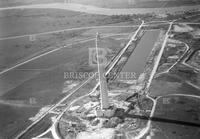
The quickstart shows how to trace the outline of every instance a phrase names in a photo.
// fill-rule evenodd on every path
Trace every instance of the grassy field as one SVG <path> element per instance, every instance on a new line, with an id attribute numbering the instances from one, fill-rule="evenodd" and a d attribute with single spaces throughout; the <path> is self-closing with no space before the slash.
<path id="1" fill-rule="evenodd" d="M 24 126 L 26 127 L 27 126 L 30 124 L 30 121 L 26 121 L 25 123 L 25 119 L 27 119 L 32 116 L 32 114 L 37 112 L 38 110 L 38 108 L 36 107 L 26 107 L 28 108 L 22 107 L 14 107 L 0 104 L 0 110 L 2 111 L 0 115 L 0 119 L 4 119 L 3 121 L 1 120 L 0 129 L 1 129 L 0 133 L 0 137 L 1 139 L 14 138 L 13 135 L 15 135 L 17 130 L 18 131 L 23 130 Z M 4 118 L 8 116 L 9 114 L 9 118 Z M 18 127 L 18 129 L 15 128 Z M 17 122 L 16 120 L 17 118 Z"/>
<path id="2" fill-rule="evenodd" d="M 60 2 L 64 2 L 64 0 L 41 0 L 43 1 L 39 0 L 1 0 L 0 3 L 0 7 L 7 7 L 16 6 L 23 5 L 32 4 L 47 3 Z"/>
<path id="3" fill-rule="evenodd" d="M 102 7 L 115 8 L 146 8 L 165 7 L 169 7 L 185 5 L 191 5 L 200 4 L 200 2 L 196 0 L 167 0 L 163 1 L 159 0 L 100 0 L 102 1 L 96 0 L 66 0 L 67 1 L 73 3 L 85 4 L 90 5 L 98 6 Z M 0 7 L 8 7 L 21 5 L 34 4 L 54 3 L 56 2 L 63 3 L 64 3 L 65 0 L 29 0 L 2 0 L 0 3 Z"/>
<path id="4" fill-rule="evenodd" d="M 195 98 L 183 97 L 178 97 L 172 96 L 174 97 L 164 97 L 160 99 L 159 100 L 157 106 L 156 112 L 155 113 L 155 117 L 159 116 L 157 117 L 172 119 L 176 120 L 185 121 L 193 123 L 199 123 L 200 125 L 200 118 L 198 114 L 199 114 L 199 99 Z"/>
<path id="5" fill-rule="evenodd" d="M 154 139 L 173 139 L 177 138 L 186 139 L 190 138 L 194 139 L 198 139 L 200 135 L 199 128 L 200 124 L 199 105 L 199 99 L 194 98 L 190 97 L 172 96 L 170 97 L 164 97 L 159 99 L 157 104 L 153 122 L 152 123 L 154 135 Z M 181 61 L 175 65 L 169 73 L 164 73 L 154 78 L 151 86 L 150 91 L 152 96 L 163 96 L 173 94 L 182 94 L 199 96 L 199 72 L 194 72 L 193 68 L 187 67 L 180 62 L 185 59 L 190 56 L 192 52 L 198 50 L 199 39 L 194 39 L 190 33 L 174 33 L 175 35 L 174 39 L 187 43 L 190 48 L 191 52 L 186 54 Z M 182 44 L 176 44 L 177 50 L 167 47 L 166 48 L 162 57 L 160 64 L 165 63 L 170 55 L 174 53 L 178 50 L 182 55 L 181 48 L 184 48 Z M 187 83 L 187 81 L 192 83 L 195 87 Z M 198 19 L 198 16 L 189 21 Z M 163 69 L 165 70 L 168 68 L 166 67 Z M 173 60 L 171 64 L 175 62 Z M 195 60 L 190 60 L 193 61 Z"/>
<path id="6" fill-rule="evenodd" d="M 152 130 L 154 131 L 153 134 L 154 135 L 153 138 L 156 139 L 190 139 L 188 138 L 195 139 L 199 139 L 200 134 L 199 131 L 199 127 L 189 126 L 185 126 L 171 123 L 163 122 L 152 122 Z"/>
<path id="7" fill-rule="evenodd" d="M 35 99 L 38 107 L 34 109 L 34 111 L 27 110 L 27 109 L 23 111 L 23 108 L 13 107 L 7 110 L 7 106 L 1 105 L 0 106 L 1 111 L 7 111 L 0 114 L 1 124 L 5 126 L 1 127 L 0 137 L 6 138 L 8 137 L 7 132 L 10 132 L 9 136 L 16 132 L 20 128 L 28 121 L 28 117 L 35 115 L 37 110 L 46 105 L 52 104 L 54 101 L 56 99 L 62 95 L 63 83 L 67 80 L 64 77 L 64 72 L 92 72 L 96 69 L 88 65 L 88 48 L 94 47 L 94 41 L 80 44 L 78 45 L 73 45 L 73 47 L 63 49 L 53 54 L 25 65 L 22 67 L 15 70 L 11 73 L 7 74 L 2 77 L 0 82 L 4 85 L 3 88 L 7 87 L 7 92 L 2 96 L 0 98 L 4 100 L 16 100 L 27 101 L 31 98 Z M 125 40 L 115 40 L 111 38 L 103 40 L 101 44 L 106 47 L 108 47 L 113 51 L 109 55 L 109 57 L 118 51 L 122 47 L 121 43 L 127 42 Z M 27 68 L 31 65 L 33 69 L 27 71 L 22 69 Z M 13 113 L 10 119 L 8 113 Z M 19 109 L 21 112 L 14 112 Z M 34 69 L 39 69 L 41 70 L 36 70 L 36 74 Z M 12 129 L 8 128 L 12 125 Z M 23 75 L 27 72 L 29 72 L 25 75 Z M 20 120 L 23 119 L 23 122 Z M 26 113 L 26 115 L 23 114 Z"/>
<path id="8" fill-rule="evenodd" d="M 88 4 L 102 7 L 115 8 L 147 8 L 164 7 L 169 7 L 185 5 L 189 5 L 200 4 L 200 2 L 199 1 L 191 0 L 168 0 L 164 1 L 154 0 L 100 0 L 102 1 L 96 0 L 73 0 L 71 1 L 75 3 Z"/>
<path id="9" fill-rule="evenodd" d="M 195 95 L 199 95 L 199 90 L 194 88 L 191 86 L 185 83 L 182 83 L 180 79 L 181 78 L 177 78 L 177 75 L 173 74 L 174 75 L 166 74 L 161 75 L 163 76 L 157 78 L 153 80 L 151 87 L 151 95 L 155 96 L 159 96 L 171 94 L 186 94 Z"/>
<path id="10" fill-rule="evenodd" d="M 1 11 L 0 13 L 0 17 L 1 21 L 0 22 L 1 30 L 0 37 L 4 37 L 11 36 L 28 34 L 33 33 L 37 33 L 46 31 L 50 31 L 69 28 L 80 27 L 89 26 L 110 24 L 122 22 L 131 21 L 131 18 L 126 18 L 111 16 L 105 16 L 88 14 L 64 10 L 60 10 L 52 9 L 51 10 L 45 9 L 27 9 L 22 10 L 20 9 L 16 9 L 18 10 Z"/>
<path id="11" fill-rule="evenodd" d="M 124 25 L 137 24 L 132 21 L 130 17 L 125 19 L 120 17 L 100 16 L 95 15 L 83 14 L 76 12 L 67 11 L 61 10 L 40 10 L 24 10 L 4 11 L 0 13 L 0 26 L 2 26 L 2 32 L 0 33 L 0 37 L 6 37 L 10 36 L 32 34 L 53 31 L 86 26 L 88 27 L 92 26 L 111 25 Z M 103 34 L 118 33 L 128 33 L 133 32 L 136 28 L 102 28 L 100 29 L 85 29 L 73 31 L 63 31 L 59 33 L 53 33 L 36 35 L 34 41 L 31 41 L 29 36 L 22 37 L 14 39 L 2 40 L 0 42 L 0 69 L 2 70 L 24 60 L 24 58 L 30 58 L 37 55 L 49 50 L 54 49 L 57 47 L 64 46 L 74 42 L 74 41 L 82 39 L 90 38 L 95 36 L 96 32 Z"/>
<path id="12" fill-rule="evenodd" d="M 89 72 L 94 70 L 94 67 L 90 67 L 88 64 L 88 48 L 95 46 L 95 40 L 84 43 L 76 44 L 66 48 L 55 52 L 23 65 L 13 70 L 1 75 L 0 81 L 1 99 L 6 100 L 26 101 L 27 103 L 32 98 L 36 99 L 37 107 L 26 109 L 23 107 L 15 107 L 9 105 L 9 106 L 1 104 L 0 108 L 2 112 L 0 115 L 1 120 L 0 133 L 0 138 L 8 138 L 19 131 L 23 126 L 27 126 L 28 118 L 35 115 L 41 107 L 55 102 L 62 95 L 63 84 L 66 80 L 64 78 L 64 72 Z M 59 10 L 12 10 L 10 11 L 4 11 L 0 13 L 2 31 L 0 36 L 3 37 L 36 33 L 73 28 L 74 27 L 110 25 L 128 25 L 137 24 L 130 17 L 125 19 L 120 17 L 99 16 Z M 59 33 L 46 34 L 42 35 L 36 35 L 35 40 L 31 42 L 29 36 L 23 37 L 16 39 L 11 39 L 0 41 L 0 66 L 1 70 L 47 51 L 76 42 L 78 39 L 93 38 L 95 37 L 97 31 L 102 34 L 121 33 L 131 33 L 135 31 L 135 27 L 121 28 L 85 29 L 76 31 L 63 31 Z M 118 36 L 119 40 L 111 38 L 102 39 L 101 46 L 110 48 L 113 51 L 107 56 L 110 58 L 121 49 L 127 41 L 129 34 L 124 36 Z"/>
<path id="13" fill-rule="evenodd" d="M 173 139 L 177 138 L 186 139 L 190 138 L 194 139 L 198 139 L 200 134 L 198 125 L 198 123 L 200 127 L 200 118 L 199 111 L 200 113 L 199 104 L 199 100 L 194 98 L 181 97 L 177 97 L 173 96 L 174 97 L 166 97 L 159 99 L 156 109 L 154 117 L 164 119 L 166 120 L 161 120 L 157 122 L 153 122 L 153 126 L 155 133 L 155 139 L 159 138 L 166 139 L 168 138 Z M 189 123 L 191 123 L 192 124 L 190 126 Z M 194 125 L 192 125 L 193 122 Z"/>
<path id="14" fill-rule="evenodd" d="M 13 77 L 6 74 L 1 78 L 1 82 L 5 85 L 4 88 L 10 83 L 4 80 L 10 80 L 13 78 L 12 82 L 17 82 L 15 83 L 11 83 L 15 86 L 9 89 L 5 89 L 4 91 L 9 90 L 2 98 L 7 99 L 27 99 L 31 96 L 38 96 L 39 102 L 42 104 L 51 103 L 46 100 L 45 94 L 47 93 L 49 95 L 48 97 L 54 98 L 57 93 L 62 91 L 60 90 L 64 81 L 64 72 L 91 72 L 95 69 L 89 65 L 89 59 L 88 48 L 94 48 L 94 40 L 89 42 L 71 46 L 73 47 L 63 49 L 53 53 L 51 55 L 47 55 L 42 58 L 36 60 L 26 64 L 18 68 L 10 73 L 11 75 L 13 72 Z M 110 48 L 112 52 L 107 56 L 110 57 L 115 53 L 122 47 L 121 43 L 126 42 L 123 40 L 105 39 L 101 44 L 105 47 Z M 24 75 L 26 72 L 30 72 L 24 77 L 28 81 L 21 80 L 23 76 L 22 75 L 16 79 L 16 77 L 21 71 Z M 39 96 L 42 93 L 44 97 Z M 20 85 L 17 83 L 21 83 Z"/>

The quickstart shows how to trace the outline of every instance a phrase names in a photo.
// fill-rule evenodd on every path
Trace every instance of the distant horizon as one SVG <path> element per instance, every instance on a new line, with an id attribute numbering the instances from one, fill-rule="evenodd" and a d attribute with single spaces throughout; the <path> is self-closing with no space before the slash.
<path id="1" fill-rule="evenodd" d="M 90 5 L 107 8 L 155 8 L 173 7 L 180 6 L 193 5 L 200 4 L 200 1 L 194 0 L 41 0 L 33 0 L 29 1 L 25 0 L 1 0 L 0 3 L 0 7 L 9 7 L 22 5 L 37 4 L 41 4 L 58 3 L 56 2 L 63 3 L 65 2 L 70 3 L 74 3 Z"/>

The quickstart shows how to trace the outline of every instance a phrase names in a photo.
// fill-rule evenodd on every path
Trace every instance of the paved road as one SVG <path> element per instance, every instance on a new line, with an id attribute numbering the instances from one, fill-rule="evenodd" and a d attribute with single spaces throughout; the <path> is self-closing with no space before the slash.
<path id="1" fill-rule="evenodd" d="M 156 13 L 160 14 L 168 12 L 170 13 L 174 13 L 179 11 L 183 11 L 195 9 L 200 9 L 200 7 L 199 5 L 191 6 L 181 6 L 177 7 L 159 8 L 139 8 L 121 9 L 117 9 L 101 8 L 93 6 L 77 4 L 67 3 L 66 4 L 60 3 L 52 3 L 50 4 L 41 4 L 29 5 L 12 7 L 0 8 L 0 11 L 4 10 L 19 9 L 28 9 L 32 8 L 39 9 L 43 8 L 50 9 L 59 9 L 75 11 L 79 12 L 83 12 L 92 14 L 107 15 L 124 15 L 137 14 Z"/>
<path id="2" fill-rule="evenodd" d="M 45 35 L 57 33 L 71 31 L 81 30 L 88 29 L 94 29 L 109 28 L 124 28 L 133 27 L 137 27 L 140 25 L 135 25 L 131 26 L 96 26 L 82 27 L 72 28 L 68 28 L 60 30 L 50 31 L 38 33 L 32 34 L 19 35 L 15 36 L 3 37 L 0 38 L 0 41 L 5 40 L 9 40 L 21 38 L 26 37 L 36 36 L 38 37 L 42 35 Z"/>

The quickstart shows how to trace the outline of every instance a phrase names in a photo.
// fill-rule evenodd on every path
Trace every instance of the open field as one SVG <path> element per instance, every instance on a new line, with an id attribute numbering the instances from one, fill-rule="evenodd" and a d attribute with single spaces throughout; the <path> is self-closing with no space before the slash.
<path id="1" fill-rule="evenodd" d="M 88 4 L 102 7 L 117 8 L 147 8 L 164 7 L 171 7 L 176 6 L 189 5 L 200 4 L 200 2 L 199 1 L 191 0 L 168 0 L 164 1 L 152 0 L 148 1 L 150 0 L 101 0 L 103 1 L 95 0 L 72 0 L 72 2 L 77 3 L 84 4 Z"/>
<path id="2" fill-rule="evenodd" d="M 200 134 L 199 129 L 199 127 L 187 126 L 180 125 L 166 122 L 153 122 L 152 125 L 152 127 L 154 131 L 153 136 L 154 134 L 153 139 L 189 139 L 187 138 L 195 139 L 199 139 Z"/>
<path id="3" fill-rule="evenodd" d="M 169 96 L 161 98 L 158 101 L 157 107 L 156 108 L 155 117 L 170 119 L 182 121 L 189 122 L 200 125 L 200 117 L 199 112 L 200 114 L 199 103 L 199 99 L 195 98 L 184 97 L 178 96 Z"/>
<path id="4" fill-rule="evenodd" d="M 89 30 L 71 31 L 60 33 L 56 33 L 48 35 L 43 35 L 36 37 L 36 41 L 29 41 L 28 37 L 16 39 L 14 40 L 7 40 L 1 41 L 0 47 L 1 53 L 0 67 L 0 71 L 18 63 L 25 60 L 26 59 L 30 59 L 30 58 L 57 48 L 65 46 L 69 46 L 71 44 L 76 43 L 76 40 L 85 40 L 94 38 L 97 31 L 103 34 L 102 36 L 105 37 L 108 35 L 112 35 L 119 34 L 119 35 L 115 35 L 122 38 L 124 37 L 128 37 L 129 34 L 120 35 L 122 33 L 130 33 L 134 32 L 135 28 L 113 28 L 107 29 L 103 28 L 105 29 L 93 29 Z"/>
<path id="5" fill-rule="evenodd" d="M 154 80 L 152 84 L 151 91 L 151 95 L 155 96 L 159 96 L 171 94 L 187 94 L 196 95 L 200 95 L 199 92 L 199 90 L 194 88 L 191 86 L 185 83 L 182 83 L 181 80 L 174 75 L 175 76 L 167 74 L 165 75 L 164 75 L 155 79 Z"/>
<path id="6" fill-rule="evenodd" d="M 0 69 L 1 71 L 6 68 L 16 64 L 24 60 L 43 53 L 49 51 L 58 47 L 65 46 L 72 43 L 76 40 L 82 40 L 95 37 L 96 32 L 103 34 L 112 34 L 129 33 L 134 32 L 135 28 L 133 27 L 126 27 L 118 28 L 120 27 L 106 28 L 99 28 L 95 29 L 95 27 L 90 29 L 88 28 L 84 29 L 84 26 L 88 27 L 95 26 L 99 26 L 103 25 L 114 26 L 123 25 L 121 24 L 130 26 L 131 22 L 133 25 L 135 21 L 131 21 L 131 17 L 126 19 L 118 17 L 100 16 L 96 15 L 82 14 L 78 12 L 74 12 L 61 10 L 18 10 L 4 11 L 0 13 L 1 20 L 0 25 L 2 28 L 2 32 L 0 33 L 0 37 L 6 37 L 10 36 L 32 34 L 43 33 L 43 34 L 33 35 L 33 39 L 32 41 L 29 35 L 11 39 L 0 40 Z M 66 29 L 74 28 L 78 28 L 80 27 L 83 29 L 69 30 Z M 57 32 L 50 32 L 58 30 L 61 30 Z"/>
<path id="7" fill-rule="evenodd" d="M 50 55 L 47 55 L 36 60 L 28 63 L 13 70 L 1 76 L 0 85 L 1 83 L 1 99 L 6 100 L 13 100 L 28 101 L 33 97 L 36 101 L 37 106 L 38 104 L 37 110 L 46 105 L 52 104 L 62 93 L 63 85 L 66 79 L 64 79 L 64 72 L 91 72 L 95 70 L 95 68 L 88 65 L 88 48 L 94 47 L 94 41 L 89 41 L 91 42 L 83 43 L 78 45 L 74 45 L 70 48 L 66 48 L 59 51 L 55 52 Z M 113 51 L 107 56 L 112 57 L 122 47 L 121 43 L 127 42 L 125 40 L 117 40 L 110 38 L 102 40 L 102 45 L 111 49 Z M 16 121 L 18 129 L 23 123 L 23 121 L 20 125 L 20 119 L 24 119 L 25 123 L 27 121 L 27 117 L 23 117 L 24 113 L 18 113 L 18 118 L 17 116 L 12 120 L 7 122 L 7 120 L 1 120 L 2 122 L 4 121 L 6 122 L 1 124 L 6 125 L 12 125 L 12 121 Z M 17 130 L 13 126 L 12 130 L 4 126 L 1 130 L 5 131 L 7 130 L 13 133 Z M 34 116 L 36 113 L 30 109 L 28 109 L 29 116 Z M 5 113 L 1 113 L 0 117 L 4 118 L 6 116 Z M 16 110 L 14 106 L 8 113 Z M 6 137 L 6 134 L 3 134 L 2 137 Z M 6 108 L 2 106 L 2 109 Z"/>
<path id="8" fill-rule="evenodd" d="M 196 0 L 168 0 L 164 1 L 154 0 L 100 0 L 102 1 L 96 0 L 66 0 L 67 2 L 74 3 L 85 4 L 89 5 L 93 5 L 102 7 L 117 8 L 134 8 L 132 7 L 141 8 L 145 8 L 166 7 L 180 6 L 185 5 L 189 5 L 200 4 L 200 2 Z M 45 3 L 51 3 L 55 2 L 64 3 L 65 0 L 27 0 L 2 0 L 0 3 L 0 7 L 8 7 L 20 5 L 34 4 Z"/>
<path id="9" fill-rule="evenodd" d="M 123 18 L 108 16 L 102 16 L 85 14 L 77 12 L 72 12 L 61 10 L 47 10 L 43 9 L 37 10 L 26 10 L 18 9 L 20 10 L 2 11 L 0 15 L 1 20 L 0 24 L 3 28 L 0 37 L 6 37 L 18 35 L 35 34 L 45 32 L 47 31 L 47 33 L 36 35 L 32 40 L 29 36 L 19 37 L 15 39 L 10 39 L 0 40 L 0 65 L 1 71 L 6 68 L 46 52 L 62 46 L 68 46 L 38 58 L 22 65 L 1 75 L 0 78 L 0 97 L 4 102 L 8 101 L 10 106 L 1 104 L 0 109 L 3 112 L 0 114 L 1 122 L 1 128 L 0 138 L 9 138 L 16 134 L 31 122 L 27 118 L 34 116 L 39 111 L 41 107 L 52 104 L 64 95 L 63 92 L 63 85 L 66 80 L 64 77 L 64 72 L 91 72 L 95 70 L 95 68 L 88 65 L 89 58 L 88 49 L 95 46 L 94 39 L 97 31 L 100 33 L 102 38 L 101 45 L 103 47 L 110 48 L 111 52 L 108 53 L 108 59 L 112 58 L 124 45 L 131 34 L 135 31 L 136 27 L 113 27 L 91 28 L 72 30 L 62 30 L 67 29 L 88 26 L 86 27 L 106 25 L 111 26 L 129 26 L 138 23 L 129 18 Z M 24 109 L 24 107 L 18 107 L 17 103 L 24 102 L 29 103 L 30 99 L 34 99 L 36 103 L 33 107 Z M 77 40 L 84 40 L 89 38 L 92 40 L 82 43 L 76 44 Z M 110 37 L 103 39 L 108 35 L 112 35 Z M 60 30 L 61 31 L 50 33 L 56 30 Z M 3 120 L 6 116 L 8 119 Z M 16 104 L 16 107 L 12 107 Z M 11 114 L 11 117 L 7 116 Z M 72 43 L 69 47 L 68 45 Z"/>
<path id="10" fill-rule="evenodd" d="M 1 21 L 0 24 L 1 28 L 0 37 L 4 37 L 20 35 L 39 33 L 48 31 L 52 31 L 65 29 L 81 27 L 87 27 L 92 26 L 105 25 L 123 22 L 127 22 L 132 21 L 131 23 L 134 24 L 133 20 L 130 16 L 130 18 L 125 18 L 113 16 L 108 16 L 98 15 L 88 14 L 77 12 L 70 11 L 66 10 L 52 9 L 51 10 L 45 9 L 12 9 L 14 10 L 9 10 L 1 11 L 0 13 L 0 17 Z"/>
<path id="11" fill-rule="evenodd" d="M 47 3 L 60 2 L 64 2 L 64 0 L 41 0 L 43 1 L 39 0 L 1 0 L 0 3 L 0 7 L 9 7 L 21 5 L 34 4 L 43 3 Z"/>
<path id="12" fill-rule="evenodd" d="M 158 102 L 155 113 L 154 117 L 162 119 L 161 122 L 153 122 L 153 128 L 155 132 L 153 133 L 155 134 L 154 139 L 161 139 L 159 138 L 166 139 L 179 139 L 177 138 L 186 139 L 190 138 L 194 139 L 198 139 L 200 135 L 199 127 L 200 125 L 200 114 L 199 116 L 200 111 L 199 106 L 200 106 L 199 99 L 183 97 L 174 96 L 172 97 L 164 97 L 159 99 Z"/>
<path id="13" fill-rule="evenodd" d="M 15 107 L 1 104 L 0 107 L 1 112 L 0 117 L 1 121 L 0 124 L 0 130 L 1 128 L 0 134 L 0 138 L 3 139 L 7 139 L 9 137 L 13 137 L 12 135 L 15 135 L 17 130 L 23 130 L 23 128 L 27 126 L 27 125 L 31 123 L 31 122 L 27 120 L 25 122 L 25 119 L 27 119 L 33 115 L 33 113 L 37 113 L 38 109 L 37 107 L 31 107 L 33 108 L 26 107 L 28 108 L 22 107 Z M 4 118 L 7 117 L 8 117 L 9 115 L 9 118 Z M 16 127 L 18 127 L 17 129 L 16 131 Z M 12 134 L 11 133 L 12 131 Z"/>

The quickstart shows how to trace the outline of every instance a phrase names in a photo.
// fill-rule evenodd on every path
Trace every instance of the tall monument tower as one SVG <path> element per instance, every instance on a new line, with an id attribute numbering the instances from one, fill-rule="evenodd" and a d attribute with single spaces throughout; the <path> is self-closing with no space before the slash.
<path id="1" fill-rule="evenodd" d="M 106 64 L 105 66 L 106 63 L 102 63 L 102 61 L 100 61 L 99 54 L 98 43 L 99 35 L 97 32 L 96 39 L 96 47 L 97 61 L 98 69 L 99 77 L 100 87 L 101 103 L 101 109 L 107 109 L 109 108 L 108 95 L 107 88 L 107 84 L 105 74 L 105 68 Z"/>
<path id="2" fill-rule="evenodd" d="M 114 111 L 115 111 L 114 109 L 110 107 L 108 96 L 107 85 L 107 81 L 105 75 L 105 69 L 106 63 L 102 63 L 102 61 L 100 61 L 99 54 L 98 43 L 99 35 L 97 32 L 96 39 L 96 47 L 97 61 L 99 77 L 100 89 L 100 94 L 101 104 L 101 108 L 96 111 L 98 117 L 110 117 L 114 115 Z"/>

